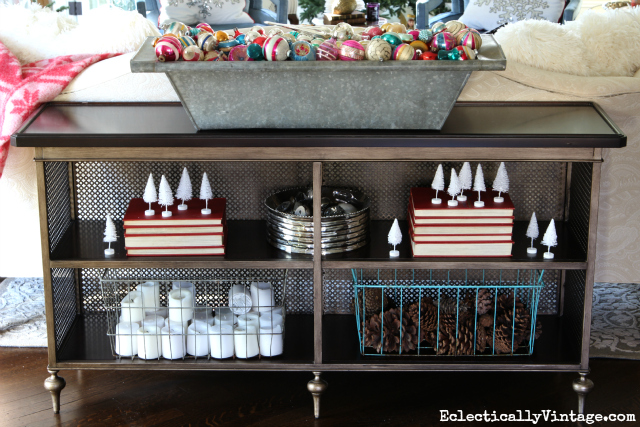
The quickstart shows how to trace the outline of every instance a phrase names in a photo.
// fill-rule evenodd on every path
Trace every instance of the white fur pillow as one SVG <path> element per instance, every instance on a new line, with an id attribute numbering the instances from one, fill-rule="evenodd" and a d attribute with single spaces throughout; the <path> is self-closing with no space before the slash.
<path id="1" fill-rule="evenodd" d="M 20 6 L 0 6 L 0 39 L 23 64 L 63 55 L 78 54 L 123 53 L 136 51 L 148 36 L 156 36 L 161 35 L 155 26 L 136 11 L 126 11 L 117 8 L 101 7 L 88 11 L 78 24 L 73 19 L 63 14 L 33 4 L 27 8 Z"/>
<path id="2" fill-rule="evenodd" d="M 562 25 L 543 21 L 529 20 L 508 25 L 495 33 L 496 40 L 500 43 L 508 61 L 513 61 L 533 67 L 556 72 L 585 76 L 633 76 L 640 67 L 640 8 L 611 10 L 603 12 L 585 11 L 578 20 Z"/>

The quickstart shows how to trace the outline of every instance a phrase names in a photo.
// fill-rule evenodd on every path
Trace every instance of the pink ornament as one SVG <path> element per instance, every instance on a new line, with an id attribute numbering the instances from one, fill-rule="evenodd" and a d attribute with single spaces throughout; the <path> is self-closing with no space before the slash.
<path id="1" fill-rule="evenodd" d="M 411 35 L 412 35 L 414 39 L 414 41 L 419 39 L 419 35 L 420 31 L 418 30 L 412 30 L 407 33 Z"/>
<path id="2" fill-rule="evenodd" d="M 179 41 L 175 38 L 171 37 L 162 37 L 157 43 L 155 47 L 155 52 L 157 57 L 160 62 L 171 61 L 176 61 L 180 58 L 182 51 L 182 46 Z"/>
<path id="3" fill-rule="evenodd" d="M 455 37 L 451 34 L 447 32 L 442 32 L 435 35 L 431 43 L 431 49 L 433 52 L 437 52 L 440 50 L 451 50 L 456 44 Z"/>
<path id="4" fill-rule="evenodd" d="M 201 23 L 197 25 L 196 24 L 196 28 L 201 30 L 206 31 L 212 34 L 216 33 L 214 31 L 208 23 Z"/>
<path id="5" fill-rule="evenodd" d="M 263 48 L 263 52 L 264 56 L 267 61 L 282 61 L 286 60 L 290 51 L 289 45 L 287 40 L 280 36 L 276 35 L 266 39 Z"/>
<path id="6" fill-rule="evenodd" d="M 192 45 L 185 48 L 182 53 L 182 57 L 184 61 L 199 61 L 204 59 L 204 54 L 201 49 L 196 46 Z"/>
<path id="7" fill-rule="evenodd" d="M 321 61 L 324 60 L 329 61 L 333 61 L 338 58 L 339 52 L 337 48 L 335 39 L 332 38 L 326 41 L 325 41 L 318 46 L 316 54 L 316 59 Z"/>
<path id="8" fill-rule="evenodd" d="M 228 55 L 229 59 L 229 61 L 253 61 L 253 59 L 248 57 L 247 52 L 247 46 L 243 45 L 239 45 L 232 48 Z"/>
<path id="9" fill-rule="evenodd" d="M 354 40 L 347 40 L 342 43 L 340 48 L 339 55 L 339 59 L 344 61 L 363 60 L 365 56 L 365 52 L 364 48 L 361 44 Z"/>

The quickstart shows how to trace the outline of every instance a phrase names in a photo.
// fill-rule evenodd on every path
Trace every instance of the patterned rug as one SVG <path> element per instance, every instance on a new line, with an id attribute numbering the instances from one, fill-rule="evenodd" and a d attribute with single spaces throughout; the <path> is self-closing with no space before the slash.
<path id="1" fill-rule="evenodd" d="M 39 278 L 9 278 L 0 283 L 0 346 L 33 347 L 47 347 L 43 279 Z"/>

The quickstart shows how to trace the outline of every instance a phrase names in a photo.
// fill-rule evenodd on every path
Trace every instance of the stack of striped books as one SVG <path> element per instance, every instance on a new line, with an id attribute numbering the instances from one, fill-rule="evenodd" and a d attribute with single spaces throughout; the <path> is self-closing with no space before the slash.
<path id="1" fill-rule="evenodd" d="M 408 212 L 410 238 L 414 257 L 511 257 L 514 213 L 514 206 L 508 194 L 502 193 L 504 200 L 501 204 L 494 202 L 494 192 L 483 192 L 481 198 L 485 206 L 481 208 L 474 207 L 474 203 L 477 199 L 477 192 L 467 192 L 467 201 L 463 202 L 459 201 L 457 206 L 448 206 L 447 201 L 451 197 L 442 190 L 437 194 L 442 200 L 442 204 L 433 204 L 432 200 L 436 194 L 435 190 L 428 188 L 411 188 Z"/>
<path id="2" fill-rule="evenodd" d="M 212 214 L 202 214 L 201 209 L 205 208 L 205 200 L 195 199 L 186 202 L 188 210 L 178 210 L 177 203 L 168 207 L 173 216 L 167 217 L 162 217 L 161 212 L 166 209 L 154 202 L 151 206 L 155 211 L 155 215 L 146 216 L 144 211 L 148 209 L 148 204 L 141 198 L 133 198 L 130 203 L 124 216 L 125 242 L 125 248 L 128 256 L 183 256 L 206 255 L 224 255 L 226 239 L 226 198 L 216 198 L 208 200 L 208 206 Z"/>

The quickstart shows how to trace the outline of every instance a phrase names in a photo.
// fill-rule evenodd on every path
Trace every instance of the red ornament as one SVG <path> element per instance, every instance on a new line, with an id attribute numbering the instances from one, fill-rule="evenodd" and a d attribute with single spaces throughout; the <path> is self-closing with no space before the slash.
<path id="1" fill-rule="evenodd" d="M 262 47 L 263 47 L 265 42 L 267 38 L 263 36 L 259 36 L 261 37 L 257 37 L 253 42 L 253 43 L 257 44 Z"/>
<path id="2" fill-rule="evenodd" d="M 361 34 L 362 40 L 369 40 L 376 36 L 380 36 L 384 33 L 381 28 L 373 26 L 368 28 Z"/>
<path id="3" fill-rule="evenodd" d="M 240 35 L 242 34 L 238 29 L 236 26 L 234 29 L 234 38 L 236 38 Z"/>
<path id="4" fill-rule="evenodd" d="M 430 51 L 427 52 L 423 52 L 419 57 L 420 60 L 437 60 L 438 58 L 438 54 Z"/>

